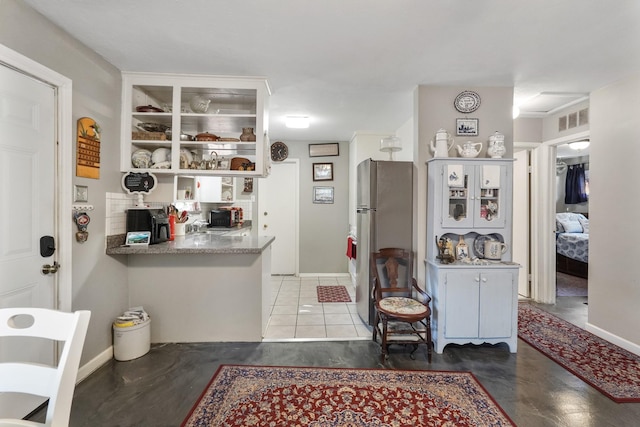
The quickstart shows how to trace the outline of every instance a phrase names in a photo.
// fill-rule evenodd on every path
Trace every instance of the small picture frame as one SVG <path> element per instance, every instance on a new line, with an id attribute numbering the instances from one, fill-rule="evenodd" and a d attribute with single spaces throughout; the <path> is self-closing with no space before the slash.
<path id="1" fill-rule="evenodd" d="M 150 243 L 150 239 L 151 231 L 135 231 L 133 232 L 128 232 L 126 236 L 125 243 L 126 246 L 148 246 Z"/>
<path id="2" fill-rule="evenodd" d="M 333 181 L 333 163 L 313 163 L 313 181 Z"/>
<path id="3" fill-rule="evenodd" d="M 339 156 L 339 143 L 325 143 L 321 144 L 309 144 L 309 157 L 337 156 Z"/>
<path id="4" fill-rule="evenodd" d="M 318 204 L 334 204 L 334 187 L 327 187 L 313 186 L 313 203 Z"/>
<path id="5" fill-rule="evenodd" d="M 457 118 L 456 121 L 456 136 L 479 136 L 479 119 L 475 118 Z"/>
<path id="6" fill-rule="evenodd" d="M 74 185 L 74 202 L 84 202 L 84 203 L 88 202 L 88 186 L 80 185 Z"/>

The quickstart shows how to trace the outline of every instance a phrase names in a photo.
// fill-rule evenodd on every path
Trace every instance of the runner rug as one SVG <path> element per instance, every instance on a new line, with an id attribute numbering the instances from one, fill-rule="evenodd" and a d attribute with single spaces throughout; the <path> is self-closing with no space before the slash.
<path id="1" fill-rule="evenodd" d="M 345 286 L 317 286 L 317 294 L 318 302 L 322 303 L 341 302 L 350 302 L 352 301 Z"/>
<path id="2" fill-rule="evenodd" d="M 640 357 L 528 303 L 519 303 L 518 328 L 518 337 L 589 384 L 611 399 L 617 402 L 640 402 Z"/>
<path id="3" fill-rule="evenodd" d="M 256 426 L 373 427 L 455 426 L 515 426 L 470 372 L 413 371 L 364 369 L 277 367 L 222 365 L 218 370 L 182 425 L 183 427 L 200 426 Z"/>

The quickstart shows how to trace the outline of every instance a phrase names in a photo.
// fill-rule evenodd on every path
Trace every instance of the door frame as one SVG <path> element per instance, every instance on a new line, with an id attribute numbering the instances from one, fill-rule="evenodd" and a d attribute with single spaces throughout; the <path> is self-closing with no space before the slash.
<path id="1" fill-rule="evenodd" d="M 55 229 L 56 251 L 54 257 L 61 267 L 54 277 L 54 308 L 69 313 L 72 309 L 72 236 L 74 235 L 71 218 L 72 196 L 72 180 L 73 138 L 74 132 L 72 124 L 72 80 L 1 44 L 0 45 L 0 60 L 1 64 L 45 83 L 53 87 L 55 91 L 56 114 L 55 121 L 55 134 L 56 140 L 55 159 L 55 191 L 54 225 Z"/>
<path id="2" fill-rule="evenodd" d="M 531 263 L 532 281 L 531 296 L 537 303 L 556 304 L 556 266 L 555 239 L 556 179 L 556 171 L 555 167 L 557 146 L 562 144 L 581 139 L 589 138 L 590 132 L 585 131 L 542 142 L 539 147 L 532 151 L 531 163 L 532 171 L 532 205 L 537 207 L 531 211 Z"/>

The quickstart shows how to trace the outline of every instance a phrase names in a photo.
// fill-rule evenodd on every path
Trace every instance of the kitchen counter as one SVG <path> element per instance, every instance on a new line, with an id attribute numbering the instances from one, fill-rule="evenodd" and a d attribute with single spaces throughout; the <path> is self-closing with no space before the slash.
<path id="1" fill-rule="evenodd" d="M 143 306 L 153 319 L 151 334 L 151 343 L 180 342 L 260 342 L 264 335 L 269 317 L 271 294 L 271 247 L 274 237 L 243 236 L 230 236 L 202 233 L 196 233 L 183 236 L 176 236 L 176 240 L 143 247 L 121 247 L 124 237 L 109 236 L 107 254 L 121 257 L 128 267 L 129 306 Z"/>
<path id="2" fill-rule="evenodd" d="M 231 236 L 202 233 L 195 233 L 184 236 L 176 236 L 174 240 L 151 245 L 145 247 L 133 246 L 135 247 L 122 246 L 108 247 L 106 253 L 109 255 L 140 255 L 163 254 L 258 254 L 264 251 L 273 241 L 275 237 L 269 236 Z"/>

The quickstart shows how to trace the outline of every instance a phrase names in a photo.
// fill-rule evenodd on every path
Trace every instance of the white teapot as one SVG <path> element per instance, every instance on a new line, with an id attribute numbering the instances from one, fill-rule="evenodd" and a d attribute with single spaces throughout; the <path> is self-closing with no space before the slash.
<path id="1" fill-rule="evenodd" d="M 446 130 L 441 128 L 436 132 L 435 145 L 433 140 L 430 141 L 430 147 L 434 157 L 448 157 L 448 153 L 453 146 L 454 140 L 450 134 Z"/>
<path id="2" fill-rule="evenodd" d="M 469 141 L 465 143 L 464 142 L 463 146 L 457 145 L 457 150 L 461 157 L 469 158 L 473 158 L 478 156 L 478 155 L 482 149 L 483 145 L 481 142 L 475 143 Z"/>

